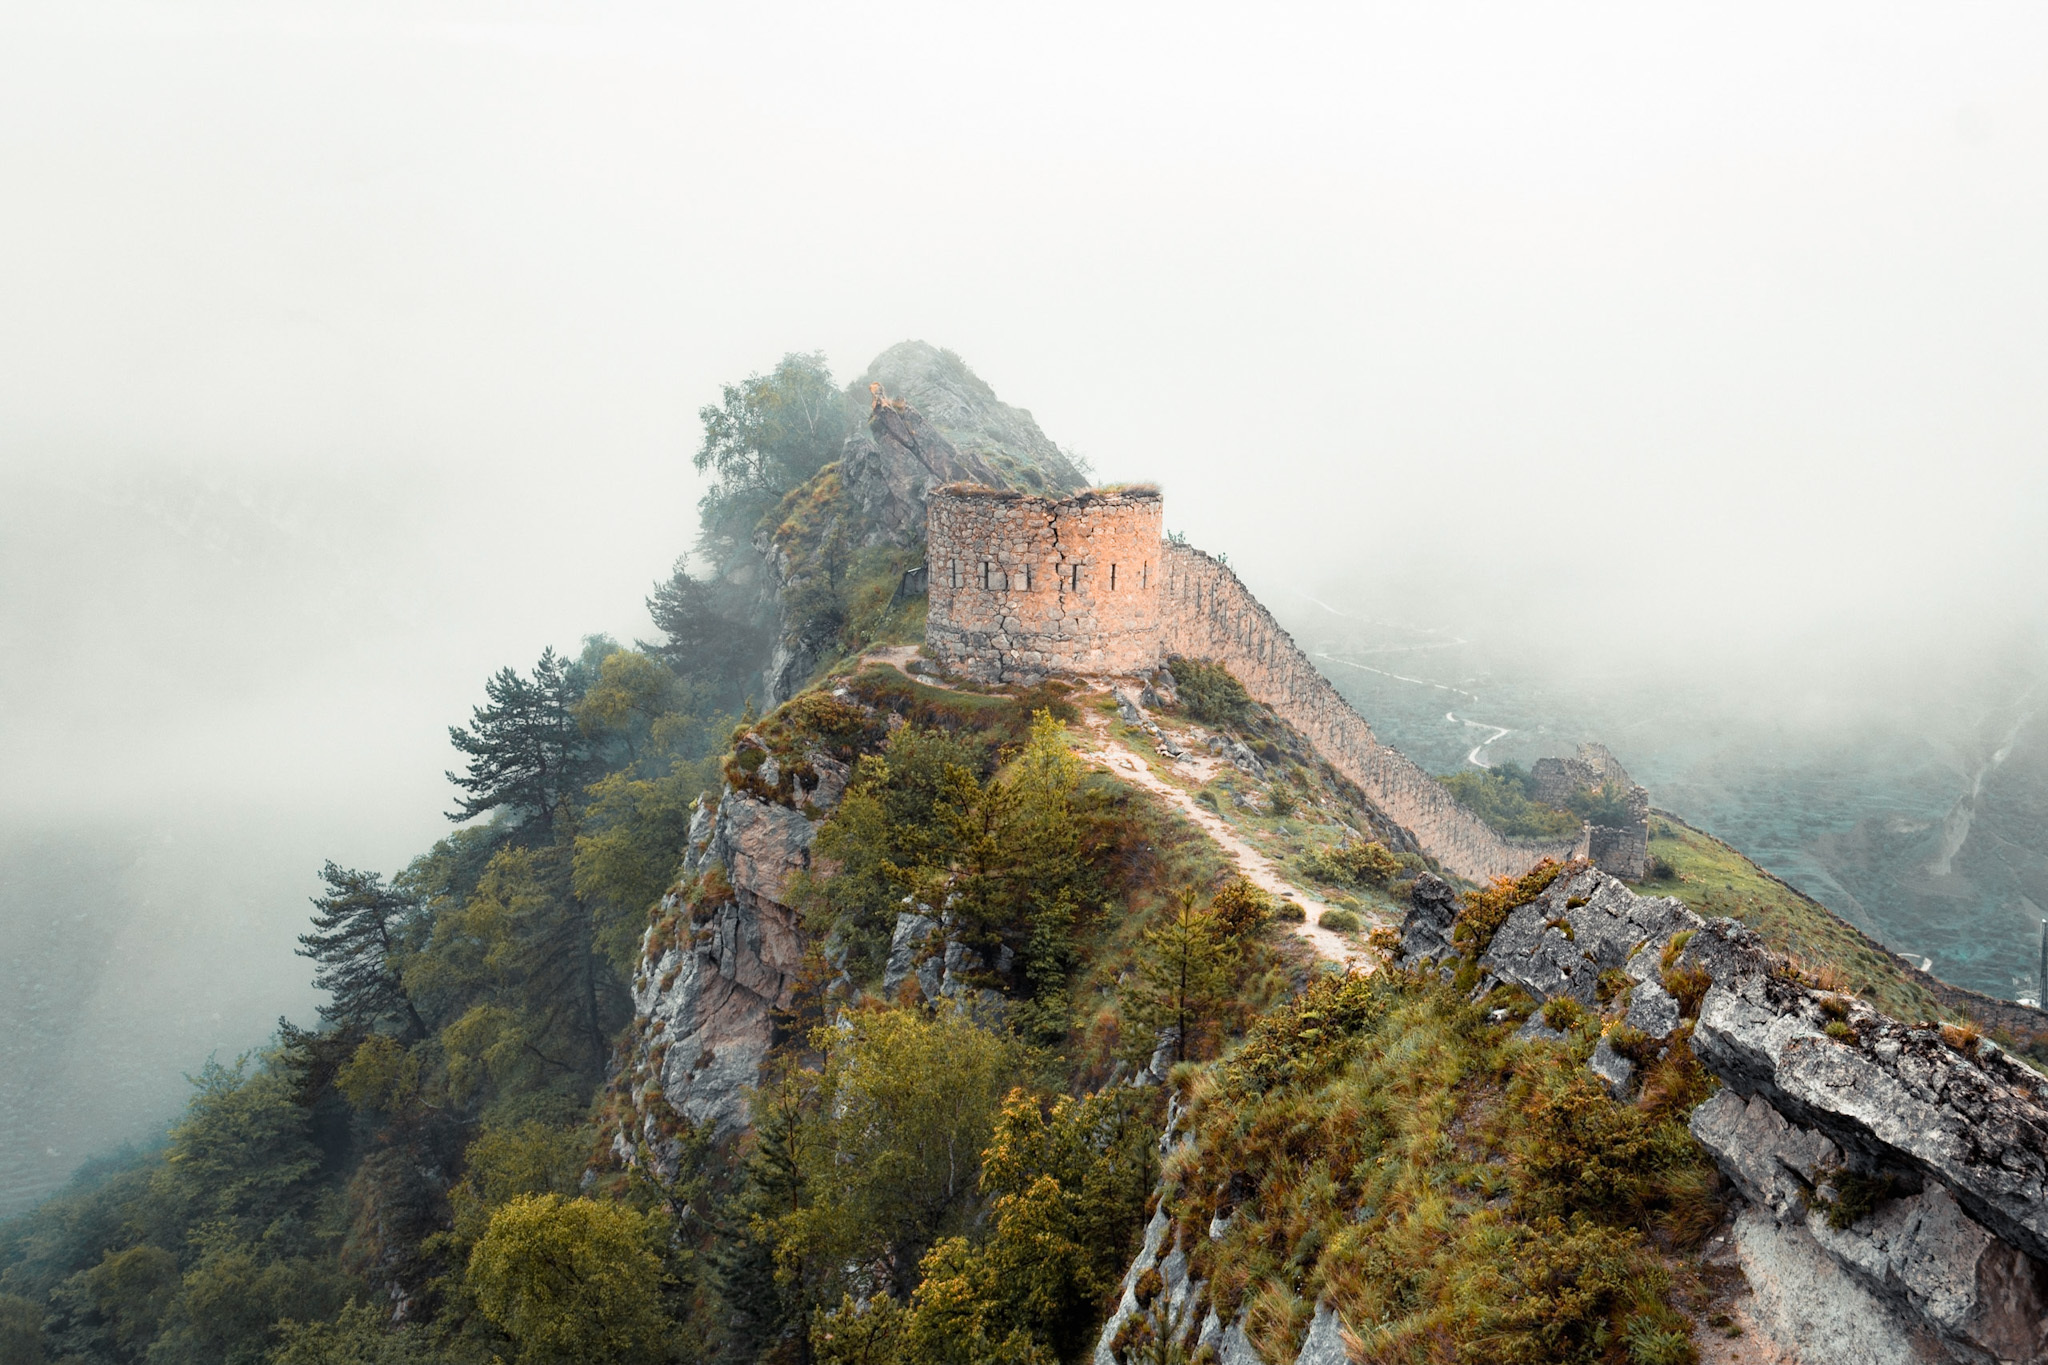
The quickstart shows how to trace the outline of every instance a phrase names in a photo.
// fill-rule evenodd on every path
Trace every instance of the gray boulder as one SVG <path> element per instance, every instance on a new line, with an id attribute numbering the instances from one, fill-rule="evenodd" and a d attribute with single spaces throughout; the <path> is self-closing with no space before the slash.
<path id="1" fill-rule="evenodd" d="M 1427 959 L 1440 961 L 1456 954 L 1451 942 L 1451 932 L 1458 913 L 1458 897 L 1456 891 L 1440 877 L 1426 872 L 1417 876 L 1413 885 L 1410 910 L 1404 920 L 1399 954 L 1404 959 L 1415 961 Z"/>
<path id="2" fill-rule="evenodd" d="M 1616 878 L 1595 869 L 1557 878 L 1539 897 L 1512 912 L 1499 928 L 1479 964 L 1489 974 L 1544 999 L 1565 994 L 1590 1007 L 1596 1003 L 1599 977 L 1608 970 L 1624 968 L 1651 944 L 1660 945 L 1682 930 L 1697 929 L 1704 921 L 1673 898 L 1640 898 Z"/>
<path id="3" fill-rule="evenodd" d="M 891 945 L 882 981 L 882 993 L 886 998 L 894 999 L 898 987 L 918 970 L 925 943 L 939 927 L 936 918 L 909 912 L 899 912 L 892 936 Z"/>
<path id="4" fill-rule="evenodd" d="M 1295 1365 L 1349 1365 L 1350 1357 L 1344 1344 L 1339 1317 L 1327 1301 L 1318 1304 L 1308 1330 L 1296 1354 Z"/>
<path id="5" fill-rule="evenodd" d="M 1639 981 L 1631 989 L 1629 1007 L 1624 1019 L 1627 1026 L 1655 1038 L 1664 1038 L 1679 1026 L 1680 1018 L 1679 1002 L 1667 991 L 1655 976 Z"/>
<path id="6" fill-rule="evenodd" d="M 1588 1062 L 1588 1067 L 1606 1086 L 1611 1094 L 1618 1098 L 1627 1097 L 1635 1071 L 1634 1063 L 1614 1050 L 1606 1036 L 1602 1036 L 1597 1042 Z"/>

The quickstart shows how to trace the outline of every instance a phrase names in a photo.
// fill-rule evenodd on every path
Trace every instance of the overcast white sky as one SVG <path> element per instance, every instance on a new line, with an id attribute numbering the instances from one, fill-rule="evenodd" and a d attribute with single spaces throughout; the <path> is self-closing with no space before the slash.
<path id="1" fill-rule="evenodd" d="M 342 783 L 434 804 L 440 734 L 488 669 L 598 628 L 631 634 L 646 585 L 690 539 L 696 406 L 787 349 L 823 347 L 843 376 L 908 335 L 951 346 L 1107 475 L 1164 480 L 1173 522 L 1266 580 L 1436 576 L 1500 595 L 1529 622 L 1569 611 L 1574 574 L 1614 583 L 1614 554 L 1741 641 L 1807 633 L 1819 621 L 1996 621 L 2039 604 L 2048 420 L 2048 13 L 2037 6 L 960 7 L 99 3 L 0 5 L 0 460 L 7 483 L 7 799 L 102 801 L 79 756 L 147 758 L 137 784 Z"/>
<path id="2" fill-rule="evenodd" d="M 644 631 L 641 597 L 693 535 L 696 407 L 789 349 L 825 349 L 842 378 L 907 336 L 951 347 L 1108 477 L 1162 480 L 1172 523 L 1270 588 L 1331 582 L 1396 614 L 1490 601 L 1504 626 L 1682 656 L 1689 671 L 1877 639 L 1902 659 L 2007 632 L 2041 609 L 2048 487 L 2048 10 L 2038 5 L 904 6 L 0 1 L 0 832 L 178 827 L 184 852 L 137 858 L 129 945 L 173 993 L 196 974 L 235 999 L 216 1035 L 169 1029 L 131 976 L 112 986 L 165 1075 L 307 1003 L 289 944 L 320 857 L 391 869 L 444 829 L 446 736 L 491 670 L 593 631 Z"/>
<path id="3" fill-rule="evenodd" d="M 1164 480 L 1173 522 L 1263 579 L 1440 580 L 1499 595 L 1526 624 L 1572 613 L 1574 577 L 1653 580 L 1741 648 L 1825 623 L 2001 621 L 2039 603 L 2048 416 L 2048 12 L 2037 6 L 962 7 L 101 3 L 0 5 L 0 456 L 8 482 L 6 799 L 93 805 L 107 798 L 82 755 L 141 759 L 136 781 L 403 791 L 410 831 L 438 800 L 441 734 L 489 669 L 590 631 L 640 629 L 639 597 L 691 535 L 696 406 L 789 348 L 824 348 L 843 377 L 909 335 L 951 346 L 1109 476 Z"/>

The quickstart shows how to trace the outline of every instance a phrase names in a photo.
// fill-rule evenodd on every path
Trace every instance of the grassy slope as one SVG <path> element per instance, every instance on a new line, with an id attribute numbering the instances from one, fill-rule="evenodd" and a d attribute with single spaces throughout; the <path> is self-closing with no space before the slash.
<path id="1" fill-rule="evenodd" d="M 1814 968 L 1829 963 L 1842 970 L 1852 987 L 1890 1015 L 1911 1022 L 1929 1019 L 1970 1019 L 2007 1046 L 2039 1060 L 2048 1059 L 2048 1014 L 1945 983 L 1894 953 L 1814 900 L 1753 863 L 1733 847 L 1664 811 L 1652 815 L 1651 855 L 1672 866 L 1677 877 L 1649 881 L 1638 887 L 1643 893 L 1675 896 L 1702 915 L 1734 917 L 1758 931 L 1772 947 Z"/>
<path id="2" fill-rule="evenodd" d="M 1119 984 L 1138 966 L 1144 933 L 1184 886 L 1210 891 L 1233 874 L 1234 864 L 1206 833 L 1158 796 L 1105 771 L 1091 770 L 1083 781 L 1083 804 L 1116 830 L 1104 870 L 1115 899 L 1087 922 L 1081 968 L 1072 981 L 1074 1066 L 1079 1084 L 1105 1084 L 1114 1057 L 1123 1049 L 1118 1013 Z M 840 660 L 830 676 L 851 681 L 858 693 L 892 696 L 891 707 L 920 724 L 983 725 L 1009 712 L 1025 712 L 1066 693 L 1001 687 L 978 690 L 932 687 L 889 665 L 863 664 L 852 658 Z M 1244 967 L 1230 1024 L 1234 1031 L 1297 993 L 1312 968 L 1312 954 L 1290 933 L 1277 925 L 1264 935 Z M 1088 742 L 1084 729 L 1071 725 L 1077 743 Z"/>
<path id="3" fill-rule="evenodd" d="M 1223 1062 L 1182 1075 L 1195 1141 L 1165 1163 L 1163 1200 L 1206 1298 L 1226 1321 L 1242 1310 L 1249 1334 L 1268 1359 L 1286 1359 L 1320 1299 L 1332 1301 L 1374 1360 L 1401 1361 L 1684 1360 L 1689 1315 L 1707 1317 L 1724 1288 L 1691 1254 L 1722 1213 L 1710 1164 L 1684 1130 L 1684 1112 L 1704 1091 L 1695 1084 L 1638 1105 L 1614 1105 L 1583 1068 L 1600 1023 L 1587 1017 L 1562 1046 L 1511 1040 L 1533 1002 L 1504 990 L 1474 1003 L 1458 988 L 1391 970 L 1372 979 L 1324 980 L 1299 1001 L 1267 1017 L 1241 1050 Z M 1130 1346 L 1148 1329 L 1126 1330 Z"/>
<path id="4" fill-rule="evenodd" d="M 1673 868 L 1676 876 L 1647 881 L 1638 888 L 1645 894 L 1673 896 L 1705 917 L 1730 916 L 1756 930 L 1774 948 L 1813 968 L 1830 963 L 1846 974 L 1853 988 L 1891 1016 L 1910 1021 L 1949 1015 L 1929 986 L 1931 979 L 1817 902 L 1767 872 L 1731 846 L 1661 810 L 1652 814 L 1650 854 Z"/>
<path id="5" fill-rule="evenodd" d="M 1406 912 L 1406 903 L 1380 889 L 1335 883 L 1316 875 L 1307 862 L 1308 854 L 1344 843 L 1353 830 L 1374 837 L 1368 818 L 1360 808 L 1363 797 L 1322 763 L 1288 762 L 1270 769 L 1266 780 L 1255 779 L 1227 765 L 1208 783 L 1193 781 L 1187 771 L 1163 757 L 1147 732 L 1114 718 L 1110 727 L 1112 735 L 1145 761 L 1156 776 L 1195 795 L 1231 825 L 1244 840 L 1266 855 L 1293 883 L 1315 892 L 1326 904 L 1362 911 L 1377 922 L 1397 923 Z M 1295 810 L 1283 817 L 1270 808 L 1275 791 L 1285 791 L 1295 799 Z M 1171 730 L 1183 730 L 1189 723 L 1185 717 L 1163 710 L 1155 718 Z M 1247 807 L 1235 799 L 1239 793 L 1256 795 L 1264 805 Z M 1095 704 L 1114 717 L 1116 704 L 1106 696 Z M 1293 733 L 1281 722 L 1268 722 L 1268 729 Z M 1237 733 L 1229 727 L 1206 726 L 1207 731 Z"/>

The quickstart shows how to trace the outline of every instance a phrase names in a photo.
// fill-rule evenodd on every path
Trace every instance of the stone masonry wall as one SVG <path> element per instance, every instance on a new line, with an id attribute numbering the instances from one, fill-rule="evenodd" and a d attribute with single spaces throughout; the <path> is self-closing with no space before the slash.
<path id="1" fill-rule="evenodd" d="M 1581 840 L 1533 841 L 1509 840 L 1481 822 L 1438 782 L 1400 752 L 1378 741 L 1371 729 L 1229 568 L 1205 553 L 1179 544 L 1162 546 L 1164 565 L 1159 609 L 1161 653 L 1216 661 L 1231 670 L 1251 695 L 1309 738 L 1332 766 L 1354 782 L 1392 819 L 1409 830 L 1424 850 L 1457 875 L 1475 881 L 1520 873 L 1545 856 L 1562 860 L 1584 851 Z"/>
<path id="2" fill-rule="evenodd" d="M 1586 855 L 1585 838 L 1544 841 L 1511 840 L 1493 831 L 1408 758 L 1382 742 L 1227 566 L 1199 551 L 1162 540 L 1162 499 L 1154 490 L 1092 491 L 1061 500 L 955 484 L 932 491 L 928 503 L 928 657 L 968 677 L 984 682 L 1033 683 L 1053 673 L 1135 673 L 1148 671 L 1173 654 L 1215 661 L 1227 667 L 1255 698 L 1305 735 L 1333 765 L 1445 868 L 1470 881 L 1520 873 L 1542 858 Z"/>
<path id="3" fill-rule="evenodd" d="M 1056 672 L 1125 673 L 1148 669 L 1160 660 L 1159 577 L 1162 554 L 1162 502 L 1156 490 L 1089 492 L 1061 500 L 976 488 L 949 487 L 935 490 L 929 498 L 927 653 L 935 660 L 980 681 L 1030 683 Z"/>

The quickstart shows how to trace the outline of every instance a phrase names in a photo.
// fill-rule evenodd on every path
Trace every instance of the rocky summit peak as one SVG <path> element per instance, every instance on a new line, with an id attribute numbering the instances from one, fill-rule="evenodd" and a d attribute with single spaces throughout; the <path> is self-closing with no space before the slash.
<path id="1" fill-rule="evenodd" d="M 957 353 L 919 340 L 904 340 L 882 351 L 854 383 L 852 392 L 864 394 L 869 384 L 879 384 L 888 397 L 907 401 L 964 456 L 985 461 L 999 471 L 1010 485 L 1036 492 L 1067 493 L 1086 487 L 1088 476 L 1075 459 L 1047 437 L 1029 411 L 1003 402 Z"/>

